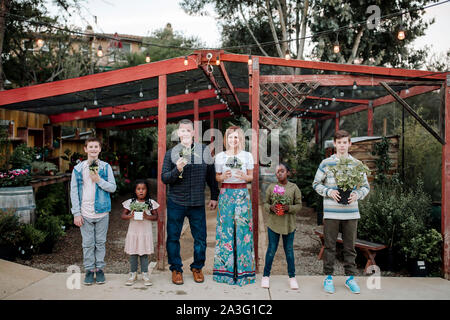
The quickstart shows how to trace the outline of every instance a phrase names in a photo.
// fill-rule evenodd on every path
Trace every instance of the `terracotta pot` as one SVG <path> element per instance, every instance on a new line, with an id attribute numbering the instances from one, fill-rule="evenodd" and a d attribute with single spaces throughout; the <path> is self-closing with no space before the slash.
<path id="1" fill-rule="evenodd" d="M 281 216 L 285 214 L 283 209 L 283 205 L 281 204 L 275 204 L 276 210 L 276 215 Z"/>

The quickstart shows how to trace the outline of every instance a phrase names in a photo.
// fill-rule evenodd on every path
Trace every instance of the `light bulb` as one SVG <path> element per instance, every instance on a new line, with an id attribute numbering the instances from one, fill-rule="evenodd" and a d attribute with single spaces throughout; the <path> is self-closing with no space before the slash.
<path id="1" fill-rule="evenodd" d="M 134 117 L 136 116 L 132 115 L 132 119 L 136 118 Z"/>
<path id="2" fill-rule="evenodd" d="M 356 80 L 355 82 L 354 80 L 353 86 L 353 90 L 356 90 L 357 88 Z"/>
<path id="3" fill-rule="evenodd" d="M 87 112 L 87 107 L 85 105 L 83 111 L 86 112 Z"/>
<path id="4" fill-rule="evenodd" d="M 189 94 L 189 89 L 187 87 L 185 90 L 185 94 Z"/>
<path id="5" fill-rule="evenodd" d="M 187 66 L 188 64 L 188 60 L 187 56 L 185 56 L 184 61 L 184 65 Z"/>
<path id="6" fill-rule="evenodd" d="M 336 42 L 333 47 L 333 52 L 337 54 L 338 53 L 340 52 L 340 46 L 338 42 Z"/>
<path id="7" fill-rule="evenodd" d="M 148 64 L 151 60 L 150 56 L 147 54 L 145 60 Z"/>
<path id="8" fill-rule="evenodd" d="M 98 101 L 95 99 L 94 99 L 93 103 L 96 107 L 98 105 Z"/>
<path id="9" fill-rule="evenodd" d="M 399 32 L 398 30 L 397 38 L 400 40 L 404 40 L 406 36 L 405 33 L 405 31 L 404 30 L 400 30 Z"/>
<path id="10" fill-rule="evenodd" d="M 340 93 L 341 98 L 342 97 L 344 96 L 344 92 L 342 90 Z"/>
<path id="11" fill-rule="evenodd" d="M 332 101 L 335 102 L 336 100 L 335 96 L 334 98 L 333 96 Z"/>
<path id="12" fill-rule="evenodd" d="M 124 120 L 127 118 L 125 114 L 123 117 Z"/>
<path id="13" fill-rule="evenodd" d="M 248 60 L 248 65 L 252 65 L 252 57 L 250 54 Z"/>
<path id="14" fill-rule="evenodd" d="M 141 90 L 139 93 L 139 97 L 143 98 L 141 97 L 143 97 L 143 92 Z"/>
<path id="15" fill-rule="evenodd" d="M 98 57 L 102 57 L 103 55 L 102 47 L 100 44 L 98 48 L 97 55 Z"/>
<path id="16" fill-rule="evenodd" d="M 405 91 L 406 94 L 409 94 L 410 90 L 409 92 L 409 88 L 408 87 Z"/>
<path id="17" fill-rule="evenodd" d="M 44 44 L 44 40 L 42 39 L 37 39 L 36 43 L 39 48 L 41 48 Z"/>
<path id="18" fill-rule="evenodd" d="M 325 105 L 327 106 L 329 102 L 327 101 L 325 101 Z"/>
<path id="19" fill-rule="evenodd" d="M 143 119 L 143 116 L 141 114 L 140 119 Z"/>
<path id="20" fill-rule="evenodd" d="M 211 90 L 212 88 L 211 84 L 208 84 L 208 90 Z"/>
<path id="21" fill-rule="evenodd" d="M 220 59 L 218 55 L 216 58 L 216 65 L 220 65 Z"/>
<path id="22" fill-rule="evenodd" d="M 286 60 L 290 60 L 291 58 L 289 49 L 287 49 L 285 54 L 285 58 Z"/>
<path id="23" fill-rule="evenodd" d="M 99 116 L 102 116 L 102 112 L 100 108 L 99 111 Z"/>
<path id="24" fill-rule="evenodd" d="M 112 112 L 111 116 L 114 120 L 115 116 L 115 114 L 116 113 Z"/>

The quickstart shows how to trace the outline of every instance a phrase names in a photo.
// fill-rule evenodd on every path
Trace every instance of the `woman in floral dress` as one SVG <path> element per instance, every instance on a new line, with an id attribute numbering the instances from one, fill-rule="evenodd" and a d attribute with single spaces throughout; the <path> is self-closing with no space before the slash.
<path id="1" fill-rule="evenodd" d="M 253 240 L 253 227 L 252 208 L 247 183 L 252 181 L 254 162 L 251 153 L 244 151 L 245 140 L 243 130 L 235 125 L 226 130 L 224 140 L 226 151 L 218 153 L 215 158 L 216 176 L 217 181 L 222 183 L 218 203 L 216 234 L 216 242 L 213 275 L 213 280 L 218 282 L 241 286 L 255 282 L 255 264 Z"/>

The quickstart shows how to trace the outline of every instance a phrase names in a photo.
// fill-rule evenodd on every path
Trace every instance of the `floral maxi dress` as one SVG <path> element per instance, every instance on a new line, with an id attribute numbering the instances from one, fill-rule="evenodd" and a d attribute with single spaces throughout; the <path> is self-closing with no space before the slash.
<path id="1" fill-rule="evenodd" d="M 213 280 L 218 282 L 241 286 L 255 282 L 255 264 L 253 240 L 253 223 L 250 196 L 247 188 L 241 189 L 226 189 L 222 188 L 220 192 L 218 204 L 216 234 L 216 242 L 213 275 Z"/>

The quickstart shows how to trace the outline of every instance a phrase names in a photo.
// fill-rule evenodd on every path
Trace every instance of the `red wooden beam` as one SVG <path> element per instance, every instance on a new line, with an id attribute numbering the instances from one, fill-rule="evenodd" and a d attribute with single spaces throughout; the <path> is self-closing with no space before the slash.
<path id="1" fill-rule="evenodd" d="M 118 120 L 114 120 L 99 122 L 95 123 L 97 128 L 107 128 L 117 126 L 136 124 L 146 122 L 152 120 L 158 119 L 157 115 L 151 115 L 153 116 L 144 117 L 144 119 L 137 118 L 133 119 Z M 216 104 L 199 108 L 199 113 L 203 113 L 213 111 L 217 111 L 226 110 L 226 106 L 223 104 Z M 184 116 L 191 115 L 195 113 L 194 109 L 185 110 L 173 112 L 167 114 L 167 119 L 176 118 Z M 149 120 L 146 119 L 149 118 Z"/>
<path id="2" fill-rule="evenodd" d="M 336 112 L 335 119 L 335 131 L 336 133 L 339 129 L 340 115 L 339 111 L 337 114 Z"/>
<path id="3" fill-rule="evenodd" d="M 224 78 L 230 92 L 235 100 L 236 104 L 239 108 L 240 111 L 241 109 L 241 105 L 236 93 L 234 89 L 234 87 L 230 79 L 229 78 L 228 74 L 224 65 L 222 61 L 220 64 L 220 70 L 222 74 L 223 78 Z"/>
<path id="4" fill-rule="evenodd" d="M 260 97 L 260 80 L 259 57 L 252 57 L 252 64 L 248 67 L 249 71 L 250 79 L 249 83 L 251 95 L 249 98 L 249 102 L 251 106 L 251 121 L 252 127 L 251 148 L 251 152 L 254 160 L 253 179 L 251 189 L 252 208 L 253 220 L 253 229 L 254 251 L 255 256 L 256 272 L 258 272 L 259 258 L 258 246 L 259 214 L 259 147 L 258 149 L 259 141 L 259 121 L 260 115 L 259 111 Z"/>
<path id="5" fill-rule="evenodd" d="M 197 142 L 199 141 L 199 103 L 198 99 L 195 99 L 194 102 L 194 141 Z"/>
<path id="6" fill-rule="evenodd" d="M 260 60 L 260 64 L 282 66 L 300 68 L 346 72 L 396 77 L 403 77 L 442 80 L 445 80 L 445 72 L 432 72 L 428 71 L 381 67 L 361 65 L 343 64 L 335 63 L 298 60 L 293 59 L 289 60 L 275 57 L 258 57 Z M 220 56 L 221 61 L 248 63 L 248 55 L 228 54 L 223 53 Z"/>
<path id="7" fill-rule="evenodd" d="M 166 187 L 161 178 L 163 161 L 166 151 L 166 137 L 167 103 L 167 76 L 164 75 L 159 76 L 158 95 L 159 100 L 158 107 L 158 165 L 157 196 L 157 201 L 160 206 L 158 217 L 158 241 L 157 254 L 158 270 L 164 270 L 165 259 L 166 239 Z"/>
<path id="8" fill-rule="evenodd" d="M 367 135 L 369 136 L 373 136 L 373 115 L 374 117 L 373 110 L 373 104 L 374 103 L 370 102 L 368 108 L 368 131 Z"/>
<path id="9" fill-rule="evenodd" d="M 445 143 L 442 148 L 442 184 L 441 199 L 442 203 L 441 210 L 441 231 L 443 238 L 443 269 L 444 277 L 448 280 L 450 280 L 450 72 L 447 75 L 447 80 L 442 88 L 445 90 L 444 98 L 445 110 Z"/>
<path id="10" fill-rule="evenodd" d="M 409 93 L 406 93 L 406 89 L 401 91 L 400 92 L 400 97 L 407 98 L 436 90 L 440 88 L 439 86 L 416 86 L 409 89 Z M 369 105 L 360 105 L 345 109 L 340 112 L 341 116 L 346 116 L 355 113 L 367 110 Z M 387 95 L 373 100 L 373 108 L 380 106 L 396 101 L 391 95 Z M 331 116 L 326 116 L 319 119 L 321 120 L 325 120 L 334 118 Z"/>
<path id="11" fill-rule="evenodd" d="M 153 100 L 143 101 L 135 103 L 115 106 L 114 107 L 110 106 L 101 108 L 103 116 L 111 115 L 113 111 L 115 114 L 157 107 L 158 105 L 158 98 Z M 95 117 L 98 117 L 99 111 L 100 108 L 92 108 L 94 109 L 89 109 L 85 112 L 82 110 L 58 114 L 49 116 L 51 123 L 56 123 L 77 120 L 87 119 Z M 192 92 L 188 94 L 184 94 L 168 97 L 167 102 L 168 105 L 187 102 L 197 99 L 206 99 L 215 97 L 214 90 L 203 90 L 196 92 Z"/>
<path id="12" fill-rule="evenodd" d="M 167 60 L 154 62 L 127 68 L 84 76 L 75 78 L 57 81 L 9 90 L 0 92 L 0 105 L 6 105 L 26 101 L 39 99 L 93 89 L 103 87 L 155 77 L 165 74 L 169 74 L 187 71 L 197 69 L 198 64 L 193 62 L 193 59 L 188 59 L 189 62 L 187 66 L 184 65 L 184 57 L 180 57 Z M 194 54 L 194 61 L 198 57 Z"/>

